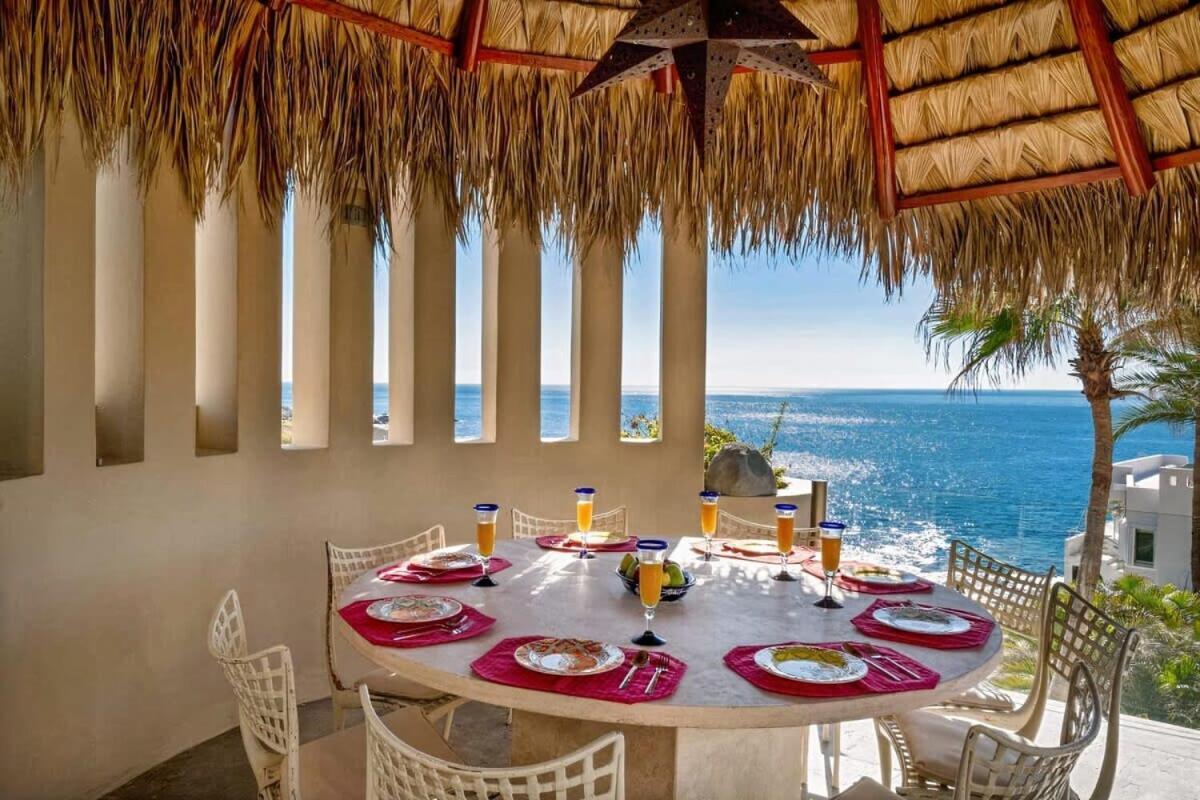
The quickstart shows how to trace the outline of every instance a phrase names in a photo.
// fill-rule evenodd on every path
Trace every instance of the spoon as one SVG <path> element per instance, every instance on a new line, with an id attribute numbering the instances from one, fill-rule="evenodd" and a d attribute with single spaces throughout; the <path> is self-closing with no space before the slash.
<path id="1" fill-rule="evenodd" d="M 636 671 L 647 664 L 649 660 L 649 652 L 641 649 L 635 656 L 633 660 L 632 665 L 618 687 L 621 690 L 625 689 L 633 677 Z"/>

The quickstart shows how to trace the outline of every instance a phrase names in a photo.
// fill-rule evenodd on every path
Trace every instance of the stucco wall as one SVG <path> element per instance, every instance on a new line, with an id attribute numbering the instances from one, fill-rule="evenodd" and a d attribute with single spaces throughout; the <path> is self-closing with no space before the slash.
<path id="1" fill-rule="evenodd" d="M 627 504 L 635 532 L 679 533 L 695 528 L 695 493 L 701 486 L 706 267 L 703 252 L 676 240 L 664 245 L 662 442 L 623 445 L 618 433 L 622 276 L 618 257 L 603 245 L 593 249 L 581 274 L 586 297 L 577 319 L 579 441 L 544 443 L 538 439 L 538 251 L 512 231 L 500 236 L 495 443 L 453 445 L 453 239 L 436 206 L 423 202 L 415 218 L 414 442 L 410 445 L 371 445 L 372 247 L 364 228 L 340 229 L 331 247 L 329 447 L 289 451 L 280 448 L 280 232 L 264 224 L 250 195 L 238 197 L 237 453 L 197 457 L 195 431 L 195 226 L 174 176 L 165 175 L 150 188 L 144 213 L 144 462 L 96 467 L 94 356 L 95 175 L 85 164 L 77 138 L 71 131 L 45 162 L 44 475 L 0 482 L 0 737 L 0 797 L 17 798 L 91 798 L 164 758 L 235 724 L 232 696 L 205 650 L 205 628 L 220 593 L 233 586 L 241 592 L 253 647 L 284 641 L 293 648 L 302 700 L 327 694 L 321 645 L 325 582 L 322 543 L 367 544 L 394 540 L 441 521 L 455 542 L 468 540 L 471 504 L 482 499 L 552 515 L 571 512 L 571 488 L 584 481 L 600 488 L 600 507 Z"/>

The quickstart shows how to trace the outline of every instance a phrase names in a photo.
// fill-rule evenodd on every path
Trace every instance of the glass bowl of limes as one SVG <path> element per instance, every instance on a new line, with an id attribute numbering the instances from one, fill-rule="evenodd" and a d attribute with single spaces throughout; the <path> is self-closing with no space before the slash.
<path id="1" fill-rule="evenodd" d="M 673 602 L 683 598 L 695 584 L 695 578 L 691 573 L 684 570 L 678 563 L 668 560 L 664 564 L 664 576 L 661 599 L 667 602 Z M 633 554 L 626 554 L 618 568 L 617 573 L 628 591 L 636 595 L 639 591 L 638 582 L 638 562 Z"/>

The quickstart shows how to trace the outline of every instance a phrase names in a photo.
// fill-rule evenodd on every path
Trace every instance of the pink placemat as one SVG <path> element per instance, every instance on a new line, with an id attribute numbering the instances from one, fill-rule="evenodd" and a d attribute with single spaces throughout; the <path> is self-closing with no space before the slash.
<path id="1" fill-rule="evenodd" d="M 567 542 L 569 537 L 560 535 L 536 537 L 536 544 L 545 549 L 576 553 L 580 551 L 580 545 Z M 617 544 L 603 545 L 588 544 L 589 552 L 635 552 L 638 541 L 637 537 L 631 537 L 628 541 Z"/>
<path id="2" fill-rule="evenodd" d="M 409 561 L 401 564 L 381 568 L 377 573 L 378 577 L 386 581 L 417 583 L 449 583 L 470 581 L 482 576 L 482 565 L 454 570 L 440 571 L 427 569 L 414 565 Z M 490 562 L 490 574 L 495 574 L 512 566 L 511 562 L 504 558 L 493 556 Z"/>
<path id="3" fill-rule="evenodd" d="M 894 585 L 875 584 L 858 580 L 849 575 L 839 574 L 834 578 L 834 585 L 843 590 L 864 594 L 875 594 L 880 595 L 891 594 L 924 593 L 933 592 L 933 583 L 919 578 L 916 584 Z M 825 576 L 820 560 L 812 560 L 803 565 L 804 571 L 823 580 Z M 860 562 L 846 562 L 842 566 L 848 568 L 858 566 Z"/>
<path id="4" fill-rule="evenodd" d="M 904 602 L 879 599 L 861 613 L 852 619 L 852 624 L 862 633 L 868 636 L 937 649 L 963 649 L 981 646 L 987 641 L 995 625 L 994 621 L 985 617 L 957 609 L 947 607 L 943 610 L 966 619 L 971 625 L 969 630 L 960 634 L 948 635 L 930 635 L 911 633 L 894 629 L 874 619 L 872 615 L 877 609 L 905 605 Z"/>
<path id="5" fill-rule="evenodd" d="M 841 684 L 814 684 L 791 680 L 770 674 L 754 662 L 755 653 L 767 646 L 807 645 L 837 649 L 842 642 L 805 643 L 799 642 L 783 642 L 776 644 L 751 645 L 735 647 L 724 656 L 725 664 L 739 675 L 760 689 L 776 693 L 810 698 L 841 698 L 931 689 L 939 683 L 941 675 L 917 661 L 889 648 L 875 646 L 876 652 L 894 659 L 921 677 L 917 679 L 905 675 L 899 682 L 888 677 L 880 670 L 870 666 L 867 675 L 859 681 Z M 883 667 L 899 677 L 903 671 L 885 662 Z"/>
<path id="6" fill-rule="evenodd" d="M 633 648 L 621 648 L 626 657 L 625 663 L 616 669 L 598 675 L 570 677 L 554 676 L 532 671 L 519 665 L 514 658 L 514 651 L 523 644 L 547 637 L 537 636 L 525 636 L 504 639 L 471 664 L 474 673 L 487 680 L 515 687 L 628 704 L 658 700 L 671 696 L 676 690 L 687 668 L 685 663 L 660 651 L 651 651 L 650 664 L 639 669 L 624 690 L 618 688 L 628 671 L 637 650 Z M 660 676 L 653 692 L 648 694 L 643 693 L 654 672 L 652 667 L 660 665 L 664 657 L 670 668 Z"/>
<path id="7" fill-rule="evenodd" d="M 400 648 L 420 647 L 471 638 L 486 633 L 497 621 L 469 606 L 464 605 L 462 615 L 451 620 L 456 628 L 469 621 L 469 626 L 456 634 L 445 628 L 432 628 L 426 623 L 393 623 L 377 620 L 367 615 L 366 610 L 376 599 L 359 601 L 339 609 L 339 614 L 357 633 L 375 645 Z M 428 630 L 428 634 L 407 636 L 420 630 Z M 399 641 L 394 640 L 398 636 L 406 637 Z"/>
<path id="8" fill-rule="evenodd" d="M 780 560 L 778 554 L 755 556 L 725 548 L 725 540 L 714 539 L 712 543 L 712 552 L 714 556 L 738 559 L 775 566 L 779 566 Z M 814 557 L 815 550 L 805 547 L 795 547 L 788 559 L 790 565 L 801 564 Z M 702 541 L 692 543 L 692 549 L 696 552 L 703 554 L 705 550 L 705 545 Z"/>

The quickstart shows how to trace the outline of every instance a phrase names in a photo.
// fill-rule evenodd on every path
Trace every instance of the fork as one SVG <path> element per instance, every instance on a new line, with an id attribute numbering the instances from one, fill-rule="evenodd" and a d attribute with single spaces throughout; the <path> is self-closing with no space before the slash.
<path id="1" fill-rule="evenodd" d="M 901 662 L 897 659 L 879 651 L 879 649 L 872 644 L 853 643 L 854 650 L 858 651 L 862 653 L 862 657 L 885 661 L 889 664 L 902 671 L 914 679 L 920 680 L 921 676 Z"/>
<path id="2" fill-rule="evenodd" d="M 460 615 L 459 617 L 447 620 L 409 628 L 394 636 L 392 641 L 442 630 L 451 630 L 462 624 L 471 622 L 464 615 Z"/>
<path id="3" fill-rule="evenodd" d="M 655 667 L 654 673 L 642 694 L 650 694 L 655 687 L 660 676 L 669 672 L 669 659 L 663 654 L 657 654 L 661 659 L 661 663 Z"/>
<path id="4" fill-rule="evenodd" d="M 840 648 L 843 652 L 860 659 L 869 667 L 873 667 L 893 682 L 900 683 L 904 681 L 902 679 L 876 661 L 865 655 L 861 655 L 851 643 L 841 643 Z"/>

